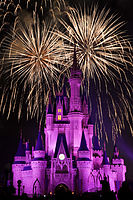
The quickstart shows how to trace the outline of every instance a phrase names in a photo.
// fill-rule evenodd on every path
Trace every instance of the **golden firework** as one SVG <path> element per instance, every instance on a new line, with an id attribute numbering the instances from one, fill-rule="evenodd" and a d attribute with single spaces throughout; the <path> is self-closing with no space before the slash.
<path id="1" fill-rule="evenodd" d="M 46 105 L 49 90 L 54 87 L 54 82 L 57 82 L 60 72 L 60 68 L 63 63 L 63 43 L 61 39 L 58 35 L 54 34 L 54 27 L 43 22 L 42 21 L 40 25 L 39 19 L 35 16 L 33 19 L 29 17 L 28 24 L 26 24 L 25 20 L 19 20 L 17 24 L 16 29 L 11 32 L 3 43 L 4 55 L 4 74 L 7 78 L 7 80 L 3 90 L 3 94 L 1 103 L 1 107 L 5 112 L 5 108 L 8 107 L 8 118 L 12 110 L 13 112 L 17 105 L 17 98 L 19 98 L 19 107 L 18 118 L 20 118 L 25 102 L 27 106 L 27 114 L 32 117 L 37 115 L 38 119 L 43 113 L 44 106 Z M 21 90 L 21 94 L 18 94 L 19 89 Z"/>
<path id="2" fill-rule="evenodd" d="M 104 125 L 105 117 L 106 115 L 113 125 L 113 129 L 116 134 L 120 133 L 125 127 L 125 121 L 127 121 L 130 128 L 132 135 L 133 133 L 131 122 L 133 118 L 132 107 L 131 99 L 132 91 L 132 81 L 127 77 L 132 77 L 132 48 L 126 34 L 123 29 L 125 22 L 121 22 L 117 15 L 111 14 L 110 10 L 103 9 L 99 12 L 98 7 L 95 6 L 90 9 L 86 7 L 78 9 L 70 8 L 66 13 L 68 20 L 59 19 L 61 23 L 65 29 L 65 33 L 57 30 L 57 34 L 65 41 L 66 56 L 68 60 L 68 68 L 64 69 L 67 70 L 72 65 L 73 59 L 73 46 L 76 45 L 76 52 L 77 60 L 81 69 L 83 73 L 83 80 L 88 82 L 87 87 L 88 96 L 90 101 L 90 109 L 97 113 L 95 116 L 95 121 L 99 126 L 98 131 L 100 136 L 104 133 L 107 140 L 108 140 L 107 133 L 108 132 Z M 95 92 L 95 104 L 93 107 L 93 102 L 91 91 L 91 86 Z M 104 114 L 105 104 L 106 106 L 106 111 L 105 116 Z M 97 112 L 95 111 L 94 107 L 97 107 Z M 102 96 L 104 92 L 104 99 Z"/>

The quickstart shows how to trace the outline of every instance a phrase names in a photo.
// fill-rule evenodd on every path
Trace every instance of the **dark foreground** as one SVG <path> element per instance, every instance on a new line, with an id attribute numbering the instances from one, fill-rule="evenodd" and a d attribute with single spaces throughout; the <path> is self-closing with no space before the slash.
<path id="1" fill-rule="evenodd" d="M 117 196 L 114 192 L 110 191 L 109 187 L 102 187 L 102 190 L 94 193 L 87 193 L 89 192 L 84 193 L 81 195 L 72 194 L 72 192 L 70 191 L 65 191 L 61 190 L 56 192 L 56 194 L 52 195 L 46 195 L 38 197 L 36 195 L 32 198 L 30 198 L 25 194 L 20 195 L 22 196 L 16 196 L 14 195 L 15 191 L 13 187 L 9 186 L 11 187 L 0 188 L 0 200 L 133 200 L 133 193 L 130 189 L 127 183 L 128 182 L 123 182 L 122 186 L 119 190 Z"/>

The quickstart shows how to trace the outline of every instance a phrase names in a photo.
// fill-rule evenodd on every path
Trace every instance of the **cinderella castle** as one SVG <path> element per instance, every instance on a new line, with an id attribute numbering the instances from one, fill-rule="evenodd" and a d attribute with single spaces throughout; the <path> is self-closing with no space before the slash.
<path id="1" fill-rule="evenodd" d="M 64 88 L 63 94 L 56 97 L 55 106 L 54 107 L 50 99 L 47 107 L 46 120 L 46 126 L 44 130 L 45 138 L 45 146 L 43 143 L 40 131 L 39 130 L 37 141 L 35 147 L 31 151 L 29 143 L 23 143 L 22 138 L 20 140 L 17 152 L 14 158 L 14 163 L 12 164 L 13 180 L 13 184 L 16 189 L 16 194 L 18 194 L 18 184 L 21 183 L 19 189 L 20 194 L 25 193 L 30 196 L 35 195 L 53 194 L 57 189 L 62 187 L 76 193 L 90 192 L 94 192 L 102 189 L 101 181 L 106 177 L 109 183 L 111 191 L 117 191 L 125 179 L 126 167 L 123 159 L 119 157 L 119 152 L 116 145 L 114 149 L 112 161 L 111 162 L 107 156 L 106 150 L 101 148 L 99 144 L 98 138 L 94 130 L 93 124 L 89 124 L 89 117 L 87 101 L 85 97 L 81 99 L 80 89 L 82 76 L 82 73 L 77 63 L 76 54 L 74 51 L 74 59 L 69 80 L 70 88 L 70 98 L 68 98 Z"/>

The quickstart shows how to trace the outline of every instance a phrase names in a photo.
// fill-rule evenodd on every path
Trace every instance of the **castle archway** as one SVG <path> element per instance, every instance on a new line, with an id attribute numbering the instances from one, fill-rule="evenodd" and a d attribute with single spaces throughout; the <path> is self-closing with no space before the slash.
<path id="1" fill-rule="evenodd" d="M 62 184 L 58 184 L 55 189 L 55 194 L 60 194 L 58 193 L 62 194 L 60 193 L 65 193 L 69 191 L 69 189 L 65 184 L 61 183 Z"/>

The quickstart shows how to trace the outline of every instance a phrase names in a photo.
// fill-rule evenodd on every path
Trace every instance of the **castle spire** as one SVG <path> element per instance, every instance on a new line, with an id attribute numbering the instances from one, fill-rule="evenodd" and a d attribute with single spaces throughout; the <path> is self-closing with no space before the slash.
<path id="1" fill-rule="evenodd" d="M 44 146 L 42 141 L 40 129 L 40 124 L 39 127 L 39 131 L 37 141 L 35 148 L 35 151 L 40 150 L 44 150 Z"/>
<path id="2" fill-rule="evenodd" d="M 77 62 L 76 54 L 76 50 L 74 47 L 74 51 L 73 64 L 71 68 L 71 75 L 69 81 L 71 90 L 70 105 L 70 112 L 76 111 L 80 112 L 81 110 L 81 98 L 80 93 L 81 79 L 81 75 L 82 73 L 79 66 Z"/>
<path id="3" fill-rule="evenodd" d="M 22 138 L 22 129 L 20 133 L 20 138 L 19 145 L 17 151 L 16 156 L 25 156 L 25 150 Z"/>
<path id="4" fill-rule="evenodd" d="M 108 160 L 106 150 L 106 146 L 104 142 L 104 146 L 103 159 L 102 164 L 105 165 L 109 165 L 109 161 Z"/>
<path id="5" fill-rule="evenodd" d="M 99 147 L 98 137 L 96 131 L 96 127 L 95 129 L 95 135 L 93 137 L 93 150 L 101 150 L 100 145 Z"/>
<path id="6" fill-rule="evenodd" d="M 80 78 L 81 74 L 81 71 L 77 61 L 76 50 L 76 45 L 74 45 L 74 51 L 73 58 L 73 62 L 70 72 L 71 70 L 71 77 L 79 76 Z"/>
<path id="7" fill-rule="evenodd" d="M 82 136 L 80 146 L 78 151 L 89 151 L 88 147 L 87 146 L 85 137 L 84 132 L 83 130 L 82 132 Z"/>

